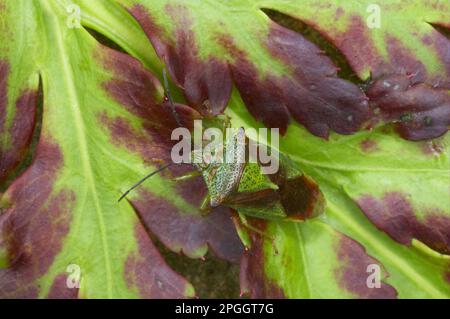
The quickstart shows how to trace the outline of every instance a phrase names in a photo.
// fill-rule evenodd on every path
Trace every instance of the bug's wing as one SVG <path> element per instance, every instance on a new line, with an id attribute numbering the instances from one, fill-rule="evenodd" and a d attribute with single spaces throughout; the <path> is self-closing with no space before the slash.
<path id="1" fill-rule="evenodd" d="M 247 164 L 240 180 L 238 192 L 254 192 L 259 190 L 268 189 L 278 189 L 277 185 L 273 183 L 267 175 L 263 174 L 260 166 L 256 163 L 247 163 Z"/>
<path id="2" fill-rule="evenodd" d="M 241 214 L 258 218 L 273 220 L 281 220 L 287 217 L 281 204 L 277 190 L 273 189 L 266 189 L 252 192 L 241 192 L 233 194 L 226 202 L 226 204 L 236 210 Z"/>

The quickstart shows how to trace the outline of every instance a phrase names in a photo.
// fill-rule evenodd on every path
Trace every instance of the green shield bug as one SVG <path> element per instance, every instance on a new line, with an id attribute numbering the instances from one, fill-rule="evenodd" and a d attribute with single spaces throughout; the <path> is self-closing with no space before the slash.
<path id="1" fill-rule="evenodd" d="M 212 208 L 222 205 L 229 207 L 237 211 L 245 223 L 245 215 L 269 220 L 286 220 L 299 221 L 319 215 L 323 210 L 324 201 L 323 196 L 316 183 L 300 171 L 288 157 L 270 150 L 271 156 L 278 161 L 278 170 L 269 174 L 264 173 L 264 166 L 250 149 L 257 150 L 256 154 L 260 154 L 259 150 L 267 145 L 259 144 L 247 137 L 243 127 L 232 129 L 228 118 L 221 116 L 217 116 L 210 122 L 213 127 L 227 133 L 224 141 L 216 141 L 206 155 L 197 149 L 192 150 L 190 158 L 196 168 L 195 172 L 175 178 L 175 180 L 184 180 L 201 175 L 207 187 L 208 193 L 201 206 L 201 211 L 207 214 Z M 145 177 L 121 196 L 119 201 L 125 197 L 129 192 L 141 184 L 150 177 L 175 163 L 171 163 L 163 166 Z M 168 88 L 167 77 L 163 72 L 167 98 L 178 124 L 180 124 Z"/>

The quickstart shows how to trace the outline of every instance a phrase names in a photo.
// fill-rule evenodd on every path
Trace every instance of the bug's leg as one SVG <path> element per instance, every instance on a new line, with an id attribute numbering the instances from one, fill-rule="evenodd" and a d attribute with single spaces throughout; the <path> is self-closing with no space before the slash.
<path id="1" fill-rule="evenodd" d="M 200 207 L 201 215 L 204 216 L 208 215 L 211 212 L 212 208 L 210 204 L 210 198 L 209 194 L 205 196 L 202 202 Z"/>
<path id="2" fill-rule="evenodd" d="M 259 229 L 249 224 L 247 218 L 244 216 L 246 215 L 240 214 L 238 213 L 239 218 L 241 223 L 243 227 L 268 239 L 273 241 L 274 239 L 274 238 L 268 235 Z"/>
<path id="3" fill-rule="evenodd" d="M 231 219 L 234 225 L 238 235 L 240 237 L 241 241 L 243 244 L 246 251 L 250 249 L 252 245 L 252 239 L 251 239 L 249 234 L 246 230 L 240 219 L 239 214 L 236 210 L 232 209 L 231 210 Z"/>
<path id="4" fill-rule="evenodd" d="M 183 181 L 200 176 L 201 176 L 200 172 L 196 170 L 191 172 L 190 172 L 184 175 L 173 178 L 174 181 Z"/>
<path id="5" fill-rule="evenodd" d="M 224 129 L 232 127 L 231 126 L 231 119 L 228 115 L 224 114 Z"/>

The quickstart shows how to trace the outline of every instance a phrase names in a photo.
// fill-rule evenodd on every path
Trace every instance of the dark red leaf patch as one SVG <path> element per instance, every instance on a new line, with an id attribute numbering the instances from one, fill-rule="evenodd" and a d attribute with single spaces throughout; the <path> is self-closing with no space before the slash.
<path id="1" fill-rule="evenodd" d="M 105 47 L 101 47 L 105 68 L 115 73 L 115 79 L 103 83 L 103 87 L 107 94 L 123 106 L 131 113 L 137 116 L 142 121 L 142 129 L 138 130 L 123 116 L 110 117 L 107 112 L 97 114 L 98 122 L 108 130 L 111 143 L 119 147 L 125 147 L 131 152 L 139 154 L 146 164 L 160 165 L 171 162 L 170 152 L 175 142 L 171 140 L 172 130 L 179 127 L 169 103 L 157 94 L 158 80 L 150 72 L 143 68 L 142 64 L 128 55 L 115 51 Z M 200 114 L 186 105 L 175 103 L 174 107 L 181 125 L 191 130 L 195 119 L 201 118 Z M 170 171 L 179 172 L 180 168 L 171 166 Z"/>
<path id="2" fill-rule="evenodd" d="M 360 244 L 346 236 L 342 235 L 341 236 L 337 250 L 338 258 L 342 266 L 335 271 L 335 272 L 340 285 L 359 298 L 380 298 L 384 299 L 397 297 L 397 292 L 393 287 L 381 281 L 379 288 L 375 287 L 370 288 L 367 283 L 367 278 L 372 273 L 367 271 L 369 265 L 378 265 L 381 271 L 382 267 L 378 261 L 368 255 Z"/>
<path id="3" fill-rule="evenodd" d="M 99 49 L 99 54 L 102 58 L 106 70 L 114 72 L 114 79 L 103 83 L 103 87 L 109 96 L 125 107 L 131 113 L 145 121 L 161 134 L 169 134 L 169 141 L 171 131 L 179 126 L 171 109 L 169 102 L 163 98 L 160 91 L 161 85 L 156 77 L 149 71 L 145 69 L 139 61 L 123 53 L 101 46 Z M 185 105 L 175 103 L 175 108 L 182 126 L 191 128 L 193 124 L 193 119 L 199 119 L 200 115 L 193 109 Z"/>
<path id="4" fill-rule="evenodd" d="M 269 51 L 275 59 L 282 61 L 293 70 L 292 78 L 279 78 L 277 87 L 267 88 L 270 92 L 278 92 L 282 99 L 278 101 L 278 105 L 285 105 L 294 119 L 308 128 L 313 134 L 323 137 L 327 137 L 330 129 L 341 134 L 350 134 L 360 129 L 363 123 L 368 120 L 369 112 L 368 104 L 365 95 L 357 86 L 352 83 L 337 77 L 337 69 L 329 58 L 323 55 L 318 47 L 308 41 L 304 37 L 297 33 L 271 22 L 270 33 L 266 44 Z M 238 74 L 244 77 L 245 73 Z"/>
<path id="5" fill-rule="evenodd" d="M 231 67 L 233 79 L 250 113 L 258 120 L 272 127 L 279 128 L 281 133 L 285 133 L 290 117 L 289 111 L 284 103 L 280 103 L 282 100 L 282 92 L 279 90 L 280 80 L 270 75 L 262 81 L 257 70 L 253 64 L 248 60 L 246 52 L 238 48 L 231 37 L 226 35 L 220 35 L 218 39 L 219 44 L 225 49 L 230 52 L 235 60 Z"/>
<path id="6" fill-rule="evenodd" d="M 360 142 L 360 146 L 361 150 L 365 153 L 371 153 L 377 150 L 378 149 L 378 145 L 376 141 L 371 139 L 366 139 Z"/>
<path id="7" fill-rule="evenodd" d="M 389 55 L 390 63 L 383 63 L 377 66 L 373 75 L 375 78 L 382 75 L 391 74 L 404 75 L 408 77 L 413 84 L 425 81 L 428 77 L 425 67 L 422 62 L 417 59 L 407 47 L 398 39 L 388 35 L 385 40 L 387 49 Z"/>
<path id="8" fill-rule="evenodd" d="M 135 207 L 144 223 L 158 239 L 168 247 L 177 252 L 181 252 L 189 256 L 193 257 L 197 256 L 196 252 L 207 244 L 217 256 L 238 264 L 243 251 L 243 247 L 231 220 L 230 211 L 228 208 L 220 207 L 214 210 L 206 216 L 201 216 L 198 211 L 186 213 L 182 213 L 168 201 L 157 197 L 147 192 L 141 192 L 140 200 L 132 201 Z M 203 183 L 199 185 L 195 186 L 190 181 L 190 193 L 199 192 L 204 188 Z"/>
<path id="9" fill-rule="evenodd" d="M 146 130 L 138 131 L 123 117 L 110 118 L 106 113 L 101 113 L 98 118 L 100 123 L 107 128 L 110 134 L 110 142 L 117 147 L 125 147 L 131 152 L 140 154 L 145 162 L 149 164 L 161 164 L 170 161 L 170 154 L 171 146 L 170 141 L 162 141 L 162 143 L 155 142 L 149 133 L 154 133 L 156 138 L 160 137 L 153 130 L 147 131 Z"/>
<path id="10" fill-rule="evenodd" d="M 404 45 L 401 40 L 390 35 L 385 38 L 385 44 L 389 55 L 386 62 L 372 40 L 371 31 L 361 16 L 352 16 L 350 24 L 345 32 L 341 33 L 335 33 L 334 30 L 326 30 L 331 33 L 328 38 L 344 53 L 353 69 L 360 74 L 369 69 L 373 78 L 378 78 L 387 74 L 394 74 L 411 75 L 421 82 L 425 81 L 431 85 L 442 88 L 449 88 L 450 82 L 450 51 L 448 50 L 450 43 L 446 37 L 434 30 L 422 38 L 422 42 L 432 50 L 437 52 L 441 61 L 446 68 L 446 75 L 439 78 L 432 77 L 428 75 L 423 64 L 414 55 L 409 48 Z M 319 30 L 321 26 L 316 26 Z"/>
<path id="11" fill-rule="evenodd" d="M 139 61 L 125 54 L 110 49 L 105 47 L 101 47 L 101 55 L 104 59 L 105 70 L 114 71 L 114 79 L 104 83 L 103 87 L 109 96 L 125 107 L 128 111 L 141 119 L 143 123 L 145 132 L 158 140 L 158 143 L 165 144 L 171 147 L 173 142 L 169 139 L 173 129 L 179 126 L 168 101 L 166 101 L 158 91 L 161 86 L 157 78 L 150 72 L 145 69 Z M 100 121 L 109 126 L 114 138 L 125 139 L 119 135 L 125 134 L 130 139 L 136 132 L 131 132 L 131 124 L 125 123 L 123 118 L 109 119 L 105 113 L 99 115 Z M 194 119 L 198 119 L 202 116 L 193 109 L 183 104 L 175 103 L 175 110 L 178 115 L 181 126 L 191 129 L 193 124 Z M 148 148 L 151 141 L 147 141 L 145 146 Z M 142 139 L 139 143 L 146 143 Z"/>
<path id="12" fill-rule="evenodd" d="M 62 154 L 58 146 L 42 139 L 37 148 L 35 160 L 25 173 L 12 184 L 5 195 L 10 204 L 0 216 L 0 248 L 7 252 L 8 267 L 0 270 L 0 298 L 36 298 L 39 292 L 35 281 L 46 273 L 62 246 L 62 241 L 67 234 L 69 230 L 75 198 L 75 194 L 71 190 L 63 189 L 54 194 L 53 183 L 63 163 Z"/>
<path id="13" fill-rule="evenodd" d="M 167 12 L 177 23 L 179 27 L 176 32 L 176 45 L 171 44 L 166 40 L 164 32 L 155 24 L 144 7 L 140 5 L 137 5 L 130 10 L 131 13 L 141 25 L 149 38 L 159 56 L 164 60 L 173 79 L 176 84 L 184 89 L 185 96 L 191 106 L 195 108 L 203 115 L 208 116 L 220 114 L 224 109 L 228 101 L 231 94 L 232 84 L 227 63 L 212 57 L 208 60 L 204 62 L 200 59 L 195 40 L 195 35 L 191 30 L 191 22 L 187 11 L 181 6 L 171 6 L 167 7 Z"/>
<path id="14" fill-rule="evenodd" d="M 75 287 L 71 288 L 68 287 L 67 282 L 69 280 L 71 280 L 67 274 L 61 274 L 56 276 L 47 296 L 47 298 L 52 299 L 77 299 L 78 297 L 79 288 Z"/>
<path id="15" fill-rule="evenodd" d="M 367 93 L 374 108 L 378 108 L 383 118 L 387 121 L 394 122 L 399 134 L 403 137 L 410 140 L 422 140 L 435 138 L 444 134 L 448 131 L 450 124 L 450 95 L 446 89 L 439 89 L 431 87 L 424 83 L 415 83 L 412 76 L 402 75 L 389 75 L 381 78 L 375 81 Z"/>
<path id="16" fill-rule="evenodd" d="M 346 56 L 349 63 L 358 75 L 365 71 L 366 67 L 368 67 L 372 70 L 377 70 L 377 68 L 381 62 L 381 58 L 376 47 L 371 38 L 370 33 L 371 32 L 367 27 L 367 23 L 359 16 L 355 15 L 350 18 L 350 23 L 345 32 L 331 35 L 330 39 L 343 53 Z M 319 26 L 316 27 L 320 30 Z"/>
<path id="17" fill-rule="evenodd" d="M 107 92 L 132 113 L 137 116 L 142 117 L 149 115 L 149 109 L 155 106 L 156 102 L 160 99 L 160 93 L 158 90 L 159 82 L 153 74 L 145 69 L 139 61 L 130 56 L 100 45 L 98 54 L 103 62 L 105 70 L 114 72 L 114 80 L 104 83 L 103 85 Z"/>
<path id="18" fill-rule="evenodd" d="M 370 99 L 371 108 L 375 110 L 379 109 L 385 121 L 394 122 L 398 132 L 404 138 L 410 140 L 423 140 L 435 138 L 446 133 L 450 124 L 450 96 L 447 91 L 450 87 L 450 52 L 450 41 L 438 32 L 434 30 L 422 39 L 423 43 L 438 52 L 442 62 L 447 69 L 441 77 L 430 76 L 422 62 L 398 39 L 392 36 L 387 36 L 385 41 L 389 57 L 387 61 L 383 61 L 372 42 L 365 24 L 360 17 L 354 17 L 348 32 L 334 37 L 334 43 L 344 52 L 355 71 L 362 72 L 366 66 L 370 67 L 372 77 L 376 80 L 367 91 L 367 95 Z"/>
<path id="19" fill-rule="evenodd" d="M 368 105 L 365 95 L 356 85 L 336 77 L 337 69 L 327 57 L 322 55 L 319 48 L 309 42 L 300 35 L 276 24 L 271 22 L 271 30 L 267 41 L 265 45 L 274 58 L 281 61 L 293 69 L 292 77 L 278 77 L 271 75 L 262 80 L 254 66 L 245 55 L 240 54 L 234 49 L 235 62 L 231 67 L 234 80 L 247 107 L 254 117 L 262 121 L 267 127 L 278 127 L 284 133 L 291 117 L 308 128 L 313 134 L 326 138 L 330 129 L 342 134 L 349 134 L 357 131 L 368 118 L 369 112 Z M 232 39 L 228 38 L 225 47 L 233 48 Z"/>
<path id="20" fill-rule="evenodd" d="M 437 210 L 429 210 L 423 219 L 419 219 L 416 215 L 408 199 L 404 194 L 396 192 L 385 193 L 382 199 L 377 199 L 369 195 L 363 196 L 357 201 L 359 206 L 369 219 L 375 224 L 377 228 L 386 233 L 393 239 L 398 242 L 405 245 L 410 245 L 413 238 L 423 242 L 431 248 L 443 254 L 450 254 L 450 218 Z"/>
<path id="21" fill-rule="evenodd" d="M 130 11 L 143 27 L 160 57 L 165 60 L 176 83 L 185 89 L 185 94 L 192 105 L 205 114 L 199 105 L 210 106 L 214 114 L 220 113 L 228 102 L 231 90 L 231 75 L 239 90 L 243 99 L 252 115 L 269 127 L 278 127 L 283 134 L 285 132 L 291 116 L 304 125 L 314 134 L 323 137 L 327 137 L 330 129 L 343 134 L 349 134 L 357 131 L 368 118 L 369 113 L 368 104 L 364 94 L 356 85 L 336 77 L 337 69 L 328 58 L 322 55 L 317 47 L 298 34 L 273 23 L 268 39 L 262 41 L 274 58 L 294 68 L 292 77 L 280 77 L 270 74 L 261 78 L 254 64 L 249 61 L 245 53 L 234 45 L 232 38 L 223 35 L 218 37 L 218 42 L 230 53 L 235 62 L 229 63 L 212 58 L 208 61 L 199 61 L 194 33 L 189 32 L 191 23 L 185 9 L 179 7 L 167 9 L 169 13 L 177 12 L 171 16 L 177 20 L 176 45 L 171 44 L 164 32 L 159 28 L 143 6 L 135 6 Z"/>
<path id="22" fill-rule="evenodd" d="M 450 89 L 450 29 L 447 24 L 447 30 L 444 25 L 433 25 L 434 29 L 439 28 L 439 29 L 429 35 L 426 35 L 422 40 L 424 44 L 430 47 L 435 50 L 438 54 L 445 67 L 446 75 L 441 77 L 434 80 L 434 85 L 437 87 Z M 441 34 L 438 30 L 446 30 L 446 37 L 443 32 Z"/>
<path id="23" fill-rule="evenodd" d="M 31 141 L 32 136 L 35 124 L 38 96 L 37 90 L 25 90 L 17 100 L 15 104 L 15 114 L 12 123 L 6 123 L 8 96 L 10 96 L 7 91 L 7 85 L 9 74 L 9 63 L 0 60 L 0 135 L 4 144 L 0 147 L 0 181 L 5 180 L 11 172 L 20 162 L 23 158 Z"/>
<path id="24" fill-rule="evenodd" d="M 381 110 L 384 120 L 395 123 L 402 138 L 412 140 L 422 140 L 438 137 L 448 130 L 450 119 L 449 93 L 443 90 L 449 87 L 448 77 L 430 78 L 424 66 L 399 39 L 392 36 L 385 37 L 389 62 L 384 61 L 372 42 L 365 23 L 361 17 L 354 16 L 348 32 L 333 35 L 330 40 L 344 53 L 354 70 L 361 73 L 369 67 L 373 76 L 377 81 L 370 87 L 367 95 L 356 85 L 337 76 L 338 69 L 326 55 L 316 46 L 297 33 L 272 22 L 267 38 L 261 38 L 261 43 L 276 61 L 288 66 L 292 74 L 280 76 L 273 72 L 262 74 L 248 56 L 247 52 L 235 44 L 233 38 L 227 34 L 217 34 L 216 41 L 225 51 L 222 61 L 215 57 L 199 58 L 197 39 L 191 28 L 192 24 L 188 9 L 182 6 L 167 7 L 166 10 L 174 22 L 174 39 L 161 28 L 143 6 L 137 5 L 129 10 L 143 27 L 160 57 L 165 61 L 174 80 L 183 89 L 190 104 L 205 115 L 215 115 L 222 112 L 229 100 L 232 81 L 236 85 L 250 113 L 268 127 L 277 127 L 284 135 L 291 117 L 302 124 L 312 133 L 327 139 L 330 130 L 343 134 L 351 134 L 366 126 L 377 113 L 370 110 Z M 438 51 L 444 64 L 448 66 L 448 40 L 435 30 L 433 39 L 423 39 L 432 46 L 441 45 Z M 378 93 L 379 82 L 388 79 L 394 82 L 389 92 Z M 404 113 L 413 115 L 413 119 L 406 122 L 398 118 Z M 408 85 L 396 93 L 391 90 L 397 90 L 404 81 L 408 81 Z"/>
<path id="25" fill-rule="evenodd" d="M 135 233 L 137 242 L 139 247 L 137 252 L 128 256 L 124 270 L 124 275 L 130 288 L 137 287 L 142 298 L 160 299 L 163 298 L 182 298 L 186 297 L 187 282 L 180 276 L 168 267 L 159 252 L 151 241 L 142 225 L 139 222 L 135 227 Z"/>

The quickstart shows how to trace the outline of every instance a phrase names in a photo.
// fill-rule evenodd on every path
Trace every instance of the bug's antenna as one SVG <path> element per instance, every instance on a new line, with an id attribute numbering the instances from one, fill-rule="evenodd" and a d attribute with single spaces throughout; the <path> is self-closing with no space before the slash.
<path id="1" fill-rule="evenodd" d="M 124 198 L 133 190 L 143 183 L 146 180 L 152 176 L 158 173 L 172 165 L 174 164 L 172 163 L 171 163 L 161 167 L 155 171 L 154 171 L 143 178 L 124 193 L 122 195 L 118 200 L 119 203 L 123 198 Z"/>
<path id="2" fill-rule="evenodd" d="M 164 67 L 163 72 L 164 86 L 168 100 L 169 100 L 170 106 L 174 117 L 179 127 L 182 127 L 180 119 L 178 114 L 176 111 L 173 101 L 170 91 L 167 75 L 166 70 Z"/>

